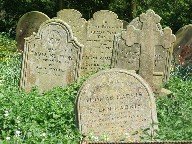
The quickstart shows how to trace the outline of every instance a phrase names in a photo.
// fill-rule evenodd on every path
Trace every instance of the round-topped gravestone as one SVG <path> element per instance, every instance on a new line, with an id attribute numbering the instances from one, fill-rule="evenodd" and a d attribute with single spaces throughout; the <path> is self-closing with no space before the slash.
<path id="1" fill-rule="evenodd" d="M 36 11 L 32 11 L 30 12 L 29 12 L 25 14 L 19 19 L 16 29 L 16 35 L 17 47 L 19 51 L 23 51 L 24 49 L 24 38 L 31 36 L 34 33 L 32 32 L 37 32 L 39 28 L 40 25 L 44 22 L 49 19 L 49 17 L 43 13 L 41 12 Z"/>
<path id="2" fill-rule="evenodd" d="M 154 97 L 152 91 L 150 87 L 142 77 L 133 72 L 125 70 L 119 69 L 112 69 L 110 70 L 102 71 L 90 77 L 83 85 L 80 89 L 78 93 L 76 104 L 78 126 L 82 134 L 88 137 L 91 132 L 94 139 L 101 142 L 104 136 L 108 142 L 133 141 L 140 140 L 140 136 L 144 135 L 142 130 L 149 128 L 148 132 L 150 135 L 154 133 L 154 129 L 157 129 L 157 125 L 152 125 L 152 123 L 157 123 L 157 115 L 155 102 Z M 138 134 L 131 135 L 135 133 Z"/>
<path id="3" fill-rule="evenodd" d="M 176 33 L 176 41 L 174 45 L 174 56 L 177 64 L 188 64 L 192 63 L 192 24 L 188 24 L 190 25 L 186 25 L 178 30 Z"/>

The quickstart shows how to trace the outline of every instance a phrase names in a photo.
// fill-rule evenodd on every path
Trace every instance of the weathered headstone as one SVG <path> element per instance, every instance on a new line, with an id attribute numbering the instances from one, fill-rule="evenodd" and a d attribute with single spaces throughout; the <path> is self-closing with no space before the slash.
<path id="1" fill-rule="evenodd" d="M 49 17 L 43 13 L 36 11 L 33 11 L 29 12 L 25 14 L 19 19 L 16 30 L 16 36 L 17 46 L 18 50 L 23 51 L 24 49 L 24 38 L 28 37 L 34 33 L 32 32 L 37 32 L 39 28 L 40 25 L 44 22 L 49 19 Z"/>
<path id="2" fill-rule="evenodd" d="M 41 25 L 37 34 L 34 34 L 27 38 L 26 39 L 24 52 L 23 57 L 23 61 L 21 77 L 21 88 L 26 91 L 30 91 L 33 86 L 38 86 L 40 92 L 50 89 L 57 86 L 64 86 L 73 81 L 78 79 L 79 73 L 79 64 L 80 62 L 82 45 L 79 44 L 73 36 L 70 26 L 64 22 L 58 19 L 53 19 L 45 22 Z"/>
<path id="3" fill-rule="evenodd" d="M 112 69 L 110 70 L 102 71 L 90 77 L 83 85 L 80 89 L 78 93 L 76 104 L 78 125 L 81 133 L 87 136 L 91 133 L 97 141 L 101 141 L 103 135 L 108 138 L 107 142 L 118 142 L 123 141 L 127 142 L 140 140 L 140 136 L 143 136 L 142 129 L 150 128 L 149 129 L 148 133 L 152 135 L 154 134 L 154 129 L 157 129 L 158 125 L 152 125 L 153 123 L 157 123 L 157 115 L 155 102 L 154 97 L 152 91 L 150 87 L 143 78 L 135 73 L 126 70 L 116 69 Z M 136 132 L 139 133 L 135 135 L 131 135 Z"/>
<path id="4" fill-rule="evenodd" d="M 164 82 L 168 81 L 169 77 L 171 63 L 172 55 L 172 46 L 175 40 L 175 36 L 172 33 L 171 29 L 167 28 L 166 27 L 163 31 L 159 22 L 161 18 L 151 10 L 148 10 L 145 15 L 143 12 L 139 17 L 135 19 L 128 25 L 126 30 L 123 30 L 121 34 L 116 35 L 115 39 L 114 48 L 114 58 L 112 66 L 119 68 L 124 68 L 130 70 L 132 69 L 137 71 L 139 75 L 140 75 L 149 83 L 152 88 L 156 93 L 160 93 L 163 83 Z"/>
<path id="5" fill-rule="evenodd" d="M 75 37 L 78 39 L 79 43 L 84 44 L 86 40 L 86 25 L 87 21 L 83 18 L 82 19 L 82 15 L 79 11 L 72 9 L 64 9 L 60 11 L 57 14 L 57 18 L 61 19 L 62 20 L 68 24 L 70 25 Z"/>
<path id="6" fill-rule="evenodd" d="M 102 10 L 93 14 L 93 18 L 88 21 L 87 24 L 87 35 L 84 49 L 83 51 L 81 64 L 80 73 L 81 76 L 85 75 L 87 72 L 104 68 L 104 66 L 109 66 L 111 65 L 112 51 L 113 47 L 114 35 L 120 32 L 123 28 L 123 22 L 119 20 L 116 14 L 110 11 L 106 10 Z"/>
<path id="7" fill-rule="evenodd" d="M 106 66 L 111 66 L 112 51 L 113 47 L 114 35 L 115 34 L 119 33 L 127 24 L 127 23 L 128 22 L 119 20 L 117 15 L 111 11 L 105 10 L 98 11 L 93 14 L 93 18 L 87 21 L 86 21 L 82 17 L 81 13 L 79 11 L 72 9 L 66 9 L 59 11 L 56 18 L 62 19 L 64 21 L 70 25 L 71 25 L 74 35 L 79 41 L 81 43 L 85 46 L 82 52 L 82 59 L 80 69 L 80 76 L 84 76 L 87 73 L 91 71 L 103 69 Z"/>
<path id="8" fill-rule="evenodd" d="M 176 36 L 176 41 L 174 45 L 174 56 L 177 64 L 187 64 L 192 63 L 192 24 L 188 24 L 190 25 L 187 25 L 178 30 L 179 31 L 175 34 Z"/>

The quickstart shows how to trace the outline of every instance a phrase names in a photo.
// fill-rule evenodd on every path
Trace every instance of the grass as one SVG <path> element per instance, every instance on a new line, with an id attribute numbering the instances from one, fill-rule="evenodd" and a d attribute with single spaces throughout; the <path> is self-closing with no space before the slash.
<path id="1" fill-rule="evenodd" d="M 83 80 L 78 83 L 73 83 L 64 88 L 58 87 L 39 95 L 37 89 L 33 89 L 33 91 L 29 93 L 22 92 L 19 88 L 19 84 L 21 65 L 21 55 L 16 52 L 15 41 L 8 39 L 6 44 L 1 45 L 6 53 L 1 57 L 0 66 L 0 143 L 62 143 L 77 144 L 83 136 L 80 134 L 76 125 L 74 109 L 76 95 L 84 80 Z M 177 66 L 171 77 L 170 81 L 166 84 L 166 88 L 170 89 L 174 94 L 161 98 L 156 101 L 157 107 L 159 126 L 158 134 L 154 139 L 163 140 L 192 140 L 192 77 L 189 75 L 192 71 L 192 66 L 185 67 Z M 1 35 L 0 42 L 3 40 L 8 38 Z M 11 47 L 11 50 L 6 49 L 6 47 Z"/>

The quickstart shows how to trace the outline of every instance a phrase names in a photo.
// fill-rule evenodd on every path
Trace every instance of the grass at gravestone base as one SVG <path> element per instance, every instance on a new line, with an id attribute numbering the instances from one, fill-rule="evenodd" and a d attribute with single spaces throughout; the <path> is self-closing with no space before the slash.
<path id="1" fill-rule="evenodd" d="M 37 89 L 33 89 L 31 93 L 25 93 L 19 89 L 19 85 L 21 66 L 21 55 L 13 50 L 7 50 L 7 47 L 16 48 L 13 41 L 4 36 L 0 36 L 0 48 L 2 48 L 6 51 L 0 60 L 0 143 L 62 143 L 77 144 L 83 136 L 80 134 L 76 125 L 74 109 L 76 94 L 85 79 L 83 79 L 78 83 L 73 83 L 65 87 L 58 87 L 39 95 Z M 190 72 L 192 72 L 192 67 L 187 67 L 177 66 L 171 77 L 170 81 L 166 84 L 166 88 L 170 89 L 174 94 L 156 100 L 158 116 L 159 126 L 155 139 L 162 140 L 192 140 L 192 77 L 190 77 Z M 7 39 L 6 43 L 2 44 L 2 39 Z"/>

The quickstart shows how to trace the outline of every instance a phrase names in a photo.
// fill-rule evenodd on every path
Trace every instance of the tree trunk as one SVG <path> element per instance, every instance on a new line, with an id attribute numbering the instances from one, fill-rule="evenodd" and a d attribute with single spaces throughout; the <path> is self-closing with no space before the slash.
<path id="1" fill-rule="evenodd" d="M 131 10 L 132 14 L 131 12 L 131 17 L 133 20 L 136 16 L 136 12 L 137 8 L 136 10 L 137 4 L 137 0 L 131 0 Z"/>
<path id="2" fill-rule="evenodd" d="M 56 0 L 56 10 L 57 12 L 63 9 L 64 8 L 64 4 L 63 0 Z"/>

